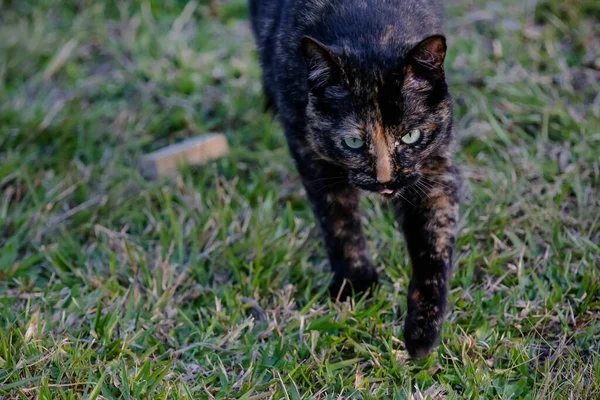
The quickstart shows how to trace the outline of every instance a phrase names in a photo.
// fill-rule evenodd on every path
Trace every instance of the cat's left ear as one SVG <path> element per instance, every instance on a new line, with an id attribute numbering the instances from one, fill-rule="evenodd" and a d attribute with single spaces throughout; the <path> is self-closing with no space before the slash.
<path id="1" fill-rule="evenodd" d="M 439 35 L 435 35 L 424 40 L 412 49 L 408 57 L 409 65 L 414 73 L 436 79 L 443 78 L 444 74 L 444 62 L 446 54 L 446 41 L 444 36 Z"/>
<path id="2" fill-rule="evenodd" d="M 304 37 L 301 42 L 302 51 L 307 65 L 307 78 L 310 89 L 315 89 L 336 84 L 341 80 L 341 62 L 338 56 L 329 48 L 322 43 L 310 37 Z"/>

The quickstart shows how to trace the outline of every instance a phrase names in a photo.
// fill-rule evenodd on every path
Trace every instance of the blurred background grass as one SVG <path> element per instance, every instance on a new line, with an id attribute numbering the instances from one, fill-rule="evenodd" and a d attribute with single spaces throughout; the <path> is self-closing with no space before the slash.
<path id="1" fill-rule="evenodd" d="M 562 1 L 466 0 L 448 2 L 448 74 L 457 109 L 456 130 L 461 143 L 458 155 L 469 184 L 452 284 L 450 314 L 438 352 L 423 362 L 408 361 L 402 342 L 402 321 L 410 269 L 404 244 L 387 209 L 371 199 L 364 200 L 366 230 L 373 258 L 385 277 L 375 298 L 333 305 L 324 294 L 329 277 L 324 251 L 278 124 L 263 110 L 260 77 L 245 1 L 0 1 L 0 395 L 7 399 L 146 398 L 241 398 L 245 399 L 348 398 L 599 398 L 600 386 L 599 328 L 600 324 L 600 2 L 593 0 Z M 147 183 L 136 171 L 141 154 L 211 130 L 227 134 L 232 154 L 204 168 L 183 168 L 178 178 Z"/>

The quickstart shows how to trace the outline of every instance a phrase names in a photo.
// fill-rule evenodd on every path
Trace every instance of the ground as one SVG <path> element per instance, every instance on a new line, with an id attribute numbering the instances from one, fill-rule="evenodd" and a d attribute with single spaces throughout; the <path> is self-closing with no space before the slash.
<path id="1" fill-rule="evenodd" d="M 448 76 L 455 99 L 458 158 L 468 179 L 447 320 L 439 349 L 425 361 L 410 361 L 403 346 L 402 325 L 410 267 L 405 245 L 387 208 L 373 198 L 364 199 L 364 223 L 374 261 L 384 278 L 373 298 L 335 304 L 325 293 L 330 277 L 317 229 L 285 145 L 280 126 L 263 109 L 259 70 L 244 0 L 184 2 L 180 1 L 0 0 L 0 397 L 7 399 L 191 399 L 380 399 L 389 398 L 600 399 L 600 95 L 600 3 L 596 0 L 483 1 L 467 0 L 448 2 Z M 209 131 L 225 132 L 231 145 L 230 155 L 204 167 L 183 167 L 178 177 L 146 182 L 136 168 L 143 153 Z"/>

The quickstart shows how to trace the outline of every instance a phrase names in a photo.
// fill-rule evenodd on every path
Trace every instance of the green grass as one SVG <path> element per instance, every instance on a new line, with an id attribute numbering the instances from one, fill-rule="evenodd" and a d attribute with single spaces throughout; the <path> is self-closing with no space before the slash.
<path id="1" fill-rule="evenodd" d="M 383 272 L 383 283 L 374 297 L 336 305 L 324 294 L 330 277 L 314 221 L 285 146 L 281 127 L 263 112 L 259 70 L 248 24 L 245 1 L 143 1 L 40 0 L 24 2 L 0 0 L 0 397 L 7 399 L 269 399 L 489 398 L 494 399 L 600 399 L 600 96 L 600 8 L 596 0 L 523 2 L 516 0 L 451 2 L 448 12 L 449 52 L 447 66 L 457 110 L 456 125 L 469 193 L 464 205 L 451 293 L 451 308 L 438 351 L 424 361 L 410 361 L 403 346 L 402 325 L 410 268 L 405 246 L 388 210 L 371 199 L 365 199 L 365 225 L 373 259 Z M 142 153 L 209 131 L 225 132 L 232 148 L 230 155 L 204 168 L 183 168 L 178 178 L 147 182 L 136 169 Z"/>

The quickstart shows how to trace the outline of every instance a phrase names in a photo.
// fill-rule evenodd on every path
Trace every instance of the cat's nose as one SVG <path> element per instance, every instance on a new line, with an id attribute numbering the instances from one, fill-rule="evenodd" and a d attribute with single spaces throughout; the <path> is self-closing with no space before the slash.
<path id="1" fill-rule="evenodd" d="M 378 183 L 383 184 L 388 184 L 391 180 L 391 176 L 387 174 L 380 174 L 378 173 L 377 175 L 377 179 Z"/>
<path id="2" fill-rule="evenodd" d="M 392 179 L 392 165 L 391 160 L 388 153 L 386 152 L 378 157 L 376 165 L 376 178 L 379 184 L 385 184 L 389 183 Z"/>

